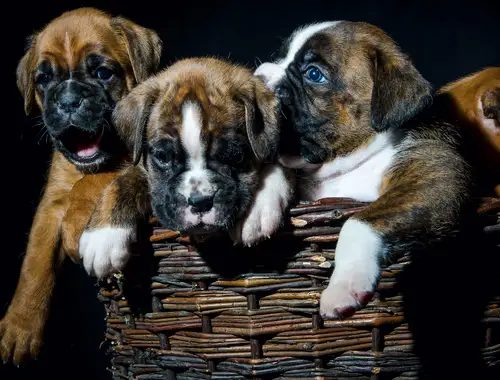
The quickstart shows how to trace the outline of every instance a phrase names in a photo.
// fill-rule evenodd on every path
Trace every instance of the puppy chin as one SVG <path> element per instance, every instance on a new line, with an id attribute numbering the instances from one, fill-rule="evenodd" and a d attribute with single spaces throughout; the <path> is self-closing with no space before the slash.
<path id="1" fill-rule="evenodd" d="M 215 208 L 212 208 L 209 212 L 203 213 L 192 213 L 191 207 L 187 207 L 184 211 L 184 216 L 183 220 L 185 228 L 183 232 L 194 235 L 203 234 L 208 234 L 222 229 L 222 226 L 217 223 L 217 212 Z"/>
<path id="2" fill-rule="evenodd" d="M 321 166 L 321 164 L 315 164 L 307 162 L 305 159 L 299 156 L 279 155 L 278 160 L 279 163 L 284 166 L 293 169 L 297 169 L 309 171 L 313 171 L 319 169 Z"/>

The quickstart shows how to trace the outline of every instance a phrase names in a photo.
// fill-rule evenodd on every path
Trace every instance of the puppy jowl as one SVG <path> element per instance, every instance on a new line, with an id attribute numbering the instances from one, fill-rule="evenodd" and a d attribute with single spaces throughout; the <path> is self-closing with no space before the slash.
<path id="1" fill-rule="evenodd" d="M 117 105 L 113 118 L 122 135 L 127 138 L 129 147 L 136 152 L 136 163 L 144 153 L 140 164 L 147 178 L 153 212 L 165 227 L 192 235 L 205 235 L 220 231 L 230 232 L 237 242 L 252 244 L 274 232 L 282 222 L 284 209 L 288 203 L 292 192 L 291 186 L 265 180 L 271 171 L 262 163 L 274 156 L 279 136 L 276 99 L 249 70 L 220 60 L 200 58 L 182 60 L 138 87 L 126 98 Z M 270 201 L 277 203 L 278 212 L 268 213 L 268 202 L 254 202 L 258 194 L 269 194 Z M 278 165 L 270 164 L 277 167 L 271 172 L 278 172 L 284 169 Z M 141 152 L 144 145 L 148 150 Z"/>
<path id="2" fill-rule="evenodd" d="M 299 170 L 297 200 L 313 200 L 330 197 L 344 197 L 372 203 L 345 224 L 340 233 L 335 258 L 335 268 L 327 288 L 322 295 L 320 311 L 325 318 L 345 317 L 366 304 L 375 290 L 380 273 L 380 265 L 416 244 L 452 234 L 459 219 L 459 213 L 469 192 L 468 167 L 459 153 L 456 128 L 443 122 L 415 121 L 415 117 L 431 104 L 431 87 L 396 44 L 384 31 L 372 25 L 347 21 L 336 21 L 310 25 L 297 29 L 284 44 L 280 56 L 276 61 L 264 63 L 254 72 L 279 99 L 283 115 L 279 159 L 283 165 Z"/>

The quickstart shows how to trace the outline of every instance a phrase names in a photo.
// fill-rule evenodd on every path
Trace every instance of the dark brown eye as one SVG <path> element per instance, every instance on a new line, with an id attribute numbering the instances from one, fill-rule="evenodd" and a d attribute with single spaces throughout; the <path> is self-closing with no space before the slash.
<path id="1" fill-rule="evenodd" d="M 174 152 L 171 150 L 165 150 L 151 149 L 151 154 L 155 163 L 159 166 L 163 168 L 169 167 L 172 163 L 175 157 L 174 156 Z"/>
<path id="2" fill-rule="evenodd" d="M 43 72 L 45 73 L 40 73 L 36 76 L 35 81 L 36 85 L 44 87 L 42 86 L 44 86 L 48 84 L 52 79 L 52 75 L 51 73 L 47 73 Z"/>

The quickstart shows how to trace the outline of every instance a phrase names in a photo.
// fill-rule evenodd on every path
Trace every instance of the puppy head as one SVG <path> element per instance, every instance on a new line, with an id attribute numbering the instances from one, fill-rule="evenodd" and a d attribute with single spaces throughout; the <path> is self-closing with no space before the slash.
<path id="1" fill-rule="evenodd" d="M 67 159 L 83 171 L 94 170 L 117 154 L 116 139 L 109 123 L 111 112 L 116 102 L 129 92 L 135 84 L 144 80 L 158 68 L 161 50 L 161 42 L 156 33 L 120 17 L 112 17 L 98 10 L 90 8 L 82 8 L 62 14 L 51 22 L 40 32 L 29 38 L 27 51 L 19 63 L 17 70 L 17 83 L 25 102 L 25 112 L 29 114 L 35 101 L 41 111 L 45 125 L 57 149 L 63 153 Z"/>
<path id="2" fill-rule="evenodd" d="M 496 152 L 500 154 L 500 67 L 491 67 L 459 79 L 444 86 L 437 92 L 437 99 L 445 97 L 452 102 L 455 111 L 454 113 L 461 121 L 465 121 L 473 125 L 481 136 L 492 145 Z"/>
<path id="3" fill-rule="evenodd" d="M 380 28 L 364 23 L 340 21 L 310 25 L 296 30 L 282 47 L 279 57 L 274 63 L 263 63 L 253 74 L 262 78 L 270 90 L 274 91 L 281 102 L 286 119 L 280 149 L 283 163 L 293 167 L 316 167 L 336 157 L 345 155 L 357 149 L 375 134 L 401 125 L 421 111 L 431 100 L 431 87 L 397 46 Z"/>
<path id="4" fill-rule="evenodd" d="M 142 155 L 142 161 L 148 174 L 153 210 L 158 219 L 165 227 L 193 234 L 201 234 L 228 229 L 243 216 L 252 201 L 254 192 L 259 184 L 258 172 L 260 164 L 275 153 L 278 142 L 277 115 L 278 103 L 272 93 L 266 89 L 261 81 L 251 75 L 249 70 L 212 58 L 184 59 L 137 87 L 125 98 L 119 102 L 113 114 L 114 124 L 134 154 L 136 164 Z"/>

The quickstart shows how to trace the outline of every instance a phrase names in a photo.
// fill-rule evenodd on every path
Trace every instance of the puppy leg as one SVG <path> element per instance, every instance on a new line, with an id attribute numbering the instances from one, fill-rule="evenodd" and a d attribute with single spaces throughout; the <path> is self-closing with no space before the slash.
<path id="1" fill-rule="evenodd" d="M 124 170 L 122 174 L 107 187 L 92 216 L 88 226 L 83 233 L 79 243 L 79 254 L 88 273 L 99 278 L 105 277 L 124 268 L 131 254 L 131 244 L 137 240 L 137 224 L 151 212 L 150 206 L 148 182 L 142 168 L 134 165 Z"/>
<path id="2" fill-rule="evenodd" d="M 29 237 L 26 255 L 23 262 L 16 291 L 6 314 L 0 323 L 0 356 L 5 362 L 11 359 L 15 365 L 19 365 L 29 359 L 37 357 L 41 348 L 45 325 L 48 315 L 56 277 L 64 258 L 59 249 L 61 221 L 67 206 L 67 196 L 72 186 L 81 176 L 68 163 L 61 163 L 56 153 L 51 169 L 47 186 L 36 213 Z"/>
<path id="3" fill-rule="evenodd" d="M 288 207 L 293 196 L 293 186 L 294 182 L 291 173 L 281 166 L 276 164 L 271 164 L 264 167 L 261 172 L 261 185 L 257 191 L 253 201 L 247 214 L 243 220 L 237 224 L 230 234 L 233 240 L 237 243 L 241 243 L 246 246 L 250 246 L 257 243 L 264 238 L 268 238 L 277 231 L 282 224 L 284 219 L 284 214 Z"/>
<path id="4" fill-rule="evenodd" d="M 388 259 L 394 258 L 417 245 L 422 246 L 443 237 L 450 237 L 457 231 L 460 215 L 470 189 L 468 167 L 455 151 L 445 144 L 437 144 L 431 140 L 418 144 L 409 144 L 409 151 L 405 153 L 388 176 L 385 190 L 380 198 L 358 214 L 354 216 L 345 223 L 340 233 L 335 256 L 335 267 L 328 286 L 322 294 L 320 302 L 320 312 L 324 318 L 346 317 L 369 302 L 376 288 L 380 273 L 380 265 Z"/>
<path id="5" fill-rule="evenodd" d="M 78 262 L 80 258 L 78 251 L 79 240 L 82 235 L 84 230 L 95 210 L 97 204 L 104 192 L 105 188 L 111 184 L 119 175 L 119 172 L 109 172 L 107 173 L 99 173 L 85 176 L 75 184 L 69 195 L 69 205 L 62 222 L 61 234 L 62 246 L 63 252 L 71 258 L 74 262 Z"/>

